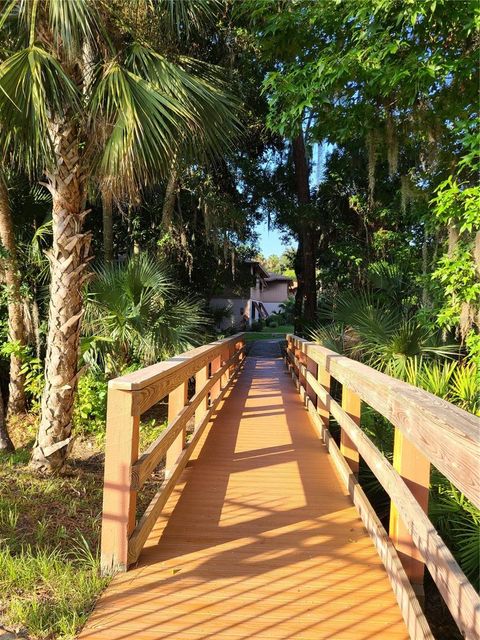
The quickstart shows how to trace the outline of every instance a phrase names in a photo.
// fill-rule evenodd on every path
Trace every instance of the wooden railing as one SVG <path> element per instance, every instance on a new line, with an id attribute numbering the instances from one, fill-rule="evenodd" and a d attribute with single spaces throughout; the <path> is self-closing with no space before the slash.
<path id="1" fill-rule="evenodd" d="M 219 402 L 241 366 L 244 356 L 245 343 L 243 333 L 192 350 L 160 363 L 110 381 L 108 392 L 104 490 L 101 547 L 102 572 L 108 574 L 126 570 L 128 566 L 137 560 L 149 534 Z M 168 396 L 168 426 L 144 453 L 139 455 L 140 415 Z M 138 491 L 165 457 L 165 479 L 143 515 L 136 522 L 136 500 Z M 193 434 L 187 446 L 186 441 L 187 422 L 194 420 Z M 195 380 L 193 397 L 188 398 L 188 382 Z"/>
<path id="2" fill-rule="evenodd" d="M 464 637 L 471 640 L 480 638 L 480 599 L 427 516 L 431 464 L 444 474 L 475 506 L 480 506 L 480 419 L 427 392 L 390 377 L 356 361 L 293 335 L 287 335 L 286 362 L 317 428 L 375 544 L 385 566 L 404 618 L 412 638 L 433 638 L 415 594 L 422 593 L 424 562 Z M 381 453 L 360 427 L 362 400 L 388 420 L 395 426 L 393 466 Z M 388 535 L 356 479 L 361 456 L 392 500 Z M 331 415 L 341 428 L 339 448 L 328 431 Z M 330 393 L 331 377 L 342 385 L 341 404 Z"/>

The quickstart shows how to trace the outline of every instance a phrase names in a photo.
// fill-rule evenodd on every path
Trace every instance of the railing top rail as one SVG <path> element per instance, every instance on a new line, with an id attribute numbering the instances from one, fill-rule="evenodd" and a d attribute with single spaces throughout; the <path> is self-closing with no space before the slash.
<path id="1" fill-rule="evenodd" d="M 224 345 L 239 339 L 244 335 L 244 332 L 240 332 L 231 336 L 190 350 L 164 361 L 125 375 L 116 378 L 109 381 L 109 387 L 119 389 L 134 391 L 143 389 L 167 377 L 193 361 L 204 356 L 212 356 L 217 350 L 219 353 Z"/>
<path id="2" fill-rule="evenodd" d="M 354 391 L 368 404 L 400 429 L 408 439 L 412 441 L 429 460 L 440 471 L 475 504 L 480 508 L 480 476 L 479 472 L 480 449 L 480 419 L 458 407 L 424 390 L 375 370 L 364 364 L 294 335 L 290 333 L 287 338 L 295 341 L 300 349 L 309 357 L 327 370 L 334 378 Z"/>

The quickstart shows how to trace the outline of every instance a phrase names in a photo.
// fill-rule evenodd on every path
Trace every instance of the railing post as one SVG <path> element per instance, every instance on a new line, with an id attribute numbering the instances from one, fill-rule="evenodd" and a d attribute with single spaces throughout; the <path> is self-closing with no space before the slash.
<path id="1" fill-rule="evenodd" d="M 128 539 L 135 526 L 136 508 L 136 492 L 131 489 L 131 475 L 132 465 L 138 460 L 139 446 L 139 415 L 132 415 L 132 393 L 127 390 L 122 390 L 110 387 L 108 391 L 107 410 L 103 507 L 101 541 L 101 571 L 106 575 L 128 570 Z"/>
<path id="2" fill-rule="evenodd" d="M 325 389 L 328 394 L 330 394 L 331 376 L 323 366 L 319 364 L 317 371 L 317 379 L 320 385 Z M 330 409 L 323 401 L 320 397 L 317 397 L 317 412 L 320 416 L 327 430 L 329 427 L 330 413 Z"/>
<path id="3" fill-rule="evenodd" d="M 217 397 L 220 393 L 221 389 L 221 383 L 219 379 L 217 382 L 215 382 L 211 389 L 210 396 L 212 404 Z M 211 365 L 211 375 L 213 376 L 221 367 L 221 355 L 218 355 L 212 360 Z"/>
<path id="4" fill-rule="evenodd" d="M 245 347 L 245 339 L 243 335 L 235 345 L 235 351 L 236 351 Z M 238 363 L 239 363 L 244 360 L 246 356 L 245 349 L 243 349 L 243 350 L 240 354 L 238 359 Z"/>
<path id="5" fill-rule="evenodd" d="M 188 395 L 188 383 L 186 380 L 173 390 L 168 397 L 168 422 L 171 423 L 187 403 Z M 186 440 L 186 428 L 184 427 L 172 443 L 167 451 L 165 467 L 165 478 L 168 478 L 170 474 L 185 446 Z"/>
<path id="6" fill-rule="evenodd" d="M 226 344 L 222 350 L 221 367 L 223 367 L 229 359 L 231 351 L 230 344 Z M 221 389 L 225 388 L 228 383 L 229 377 L 229 369 L 227 368 L 221 377 Z"/>
<path id="7" fill-rule="evenodd" d="M 293 354 L 293 348 L 292 337 L 289 333 L 287 336 L 286 357 L 286 365 L 289 373 L 291 374 L 293 365 L 289 357 L 289 354 Z"/>
<path id="8" fill-rule="evenodd" d="M 316 362 L 308 356 L 308 353 L 305 354 L 306 362 L 307 372 L 311 373 L 317 379 L 317 374 L 318 366 Z M 315 408 L 317 406 L 317 396 L 314 391 L 310 384 L 306 380 L 306 392 L 307 396 L 310 400 Z M 306 348 L 306 345 L 303 346 Z"/>
<path id="9" fill-rule="evenodd" d="M 208 394 L 207 393 L 203 399 L 200 402 L 195 412 L 194 425 L 195 423 L 195 431 L 204 417 L 205 413 L 208 409 Z M 208 365 L 199 370 L 195 375 L 195 390 L 197 394 L 205 385 L 208 379 Z"/>
<path id="10" fill-rule="evenodd" d="M 237 350 L 237 343 L 235 342 L 230 342 L 229 345 L 229 358 L 233 357 L 236 354 Z M 228 379 L 230 379 L 234 372 L 237 360 L 236 362 L 232 363 L 228 369 Z"/>
<path id="11" fill-rule="evenodd" d="M 300 342 L 298 350 L 299 367 L 298 376 L 300 388 L 300 396 L 304 404 L 306 400 L 305 398 L 307 391 L 306 375 L 302 371 L 303 367 L 307 367 L 307 357 L 303 350 L 303 343 Z"/>
<path id="12" fill-rule="evenodd" d="M 294 373 L 296 376 L 298 385 L 300 385 L 300 352 L 298 346 L 298 339 L 294 337 L 293 342 L 293 352 L 294 358 L 293 369 Z"/>
<path id="13" fill-rule="evenodd" d="M 398 428 L 395 428 L 393 466 L 401 476 L 423 510 L 428 513 L 429 490 L 430 480 L 430 462 L 401 432 Z M 396 548 L 405 570 L 418 597 L 423 598 L 424 562 L 408 531 L 404 525 L 394 504 L 391 502 L 389 534 Z"/>
<path id="14" fill-rule="evenodd" d="M 345 385 L 342 385 L 342 408 L 357 425 L 360 426 L 361 412 L 361 399 L 359 395 L 354 392 Z M 359 468 L 359 454 L 357 448 L 344 429 L 342 427 L 341 434 L 340 449 L 352 471 L 356 474 L 358 474 Z"/>

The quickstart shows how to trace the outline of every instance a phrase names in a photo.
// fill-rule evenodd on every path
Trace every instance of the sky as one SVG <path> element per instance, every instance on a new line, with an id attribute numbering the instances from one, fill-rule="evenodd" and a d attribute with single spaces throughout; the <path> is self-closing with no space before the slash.
<path id="1" fill-rule="evenodd" d="M 259 224 L 258 223 L 255 229 L 259 236 L 259 242 L 258 242 L 261 254 L 267 258 L 271 255 L 281 255 L 288 247 L 281 242 L 279 229 L 272 228 L 268 229 L 267 221 Z M 294 246 L 297 244 L 291 241 L 290 246 Z"/>
<path id="2" fill-rule="evenodd" d="M 256 225 L 255 229 L 259 237 L 258 241 L 260 252 L 266 258 L 273 254 L 280 255 L 290 246 L 296 247 L 297 243 L 295 241 L 291 241 L 288 246 L 282 244 L 280 232 L 274 228 L 268 229 L 268 225 L 266 221 Z M 325 168 L 327 159 L 336 146 L 326 142 L 314 144 L 312 155 L 312 169 L 310 178 L 311 184 L 311 188 L 315 189 L 324 179 Z"/>

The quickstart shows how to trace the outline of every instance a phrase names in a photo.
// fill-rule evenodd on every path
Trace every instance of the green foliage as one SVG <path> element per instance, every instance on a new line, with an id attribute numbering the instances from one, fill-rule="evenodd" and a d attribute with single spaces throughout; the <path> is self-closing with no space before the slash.
<path id="1" fill-rule="evenodd" d="M 435 197 L 432 201 L 434 216 L 444 225 L 448 227 L 450 237 L 448 250 L 439 260 L 432 277 L 440 284 L 443 298 L 438 313 L 438 321 L 440 325 L 449 329 L 458 325 L 460 333 L 463 338 L 478 332 L 480 325 L 480 256 L 478 250 L 478 231 L 480 227 L 480 187 L 477 180 L 479 166 L 478 155 L 478 132 L 471 133 L 472 122 L 463 122 L 458 126 L 463 146 L 463 155 L 455 174 L 450 176 L 438 186 Z M 471 337 L 468 344 L 472 344 Z"/>
<path id="2" fill-rule="evenodd" d="M 85 328 L 87 334 L 97 339 L 84 354 L 84 359 L 91 363 L 101 363 L 105 371 L 118 372 L 135 362 L 145 366 L 200 344 L 206 325 L 202 304 L 197 298 L 176 298 L 176 287 L 167 274 L 165 267 L 146 254 L 130 257 L 126 264 L 105 266 L 96 269 L 94 279 L 89 286 L 88 292 Z"/>
<path id="3" fill-rule="evenodd" d="M 0 355 L 8 357 L 12 354 L 16 355 L 22 363 L 21 372 L 24 377 L 24 388 L 30 403 L 30 410 L 34 413 L 38 413 L 40 409 L 40 403 L 44 385 L 44 366 L 42 360 L 32 354 L 32 349 L 28 346 L 23 346 L 18 342 L 6 341 L 0 349 Z"/>
<path id="4" fill-rule="evenodd" d="M 480 415 L 480 371 L 476 363 L 472 362 L 469 364 L 456 368 L 453 375 L 451 393 L 452 402 L 453 402 L 469 412 Z"/>
<path id="5" fill-rule="evenodd" d="M 229 320 L 232 315 L 232 308 L 233 308 L 231 304 L 221 307 L 209 307 L 209 313 L 215 325 L 217 326 L 221 324 L 223 320 Z"/>
<path id="6" fill-rule="evenodd" d="M 475 265 L 471 247 L 460 242 L 452 253 L 442 256 L 432 277 L 441 283 L 446 301 L 439 313 L 438 320 L 441 326 L 451 328 L 460 323 L 462 310 L 464 303 L 471 305 L 476 309 L 480 309 L 480 281 L 476 273 Z"/>
<path id="7" fill-rule="evenodd" d="M 44 366 L 42 360 L 37 357 L 27 357 L 24 360 L 21 370 L 25 377 L 25 392 L 30 395 L 32 401 L 31 410 L 35 413 L 39 412 L 40 408 L 41 398 L 45 382 L 44 373 Z"/>
<path id="8" fill-rule="evenodd" d="M 90 371 L 80 377 L 78 384 L 74 408 L 73 421 L 75 429 L 75 433 L 88 434 L 92 434 L 102 438 L 105 433 L 106 407 L 108 383 L 105 377 L 100 374 Z"/>
<path id="9" fill-rule="evenodd" d="M 260 319 L 251 323 L 251 325 L 250 330 L 254 332 L 261 332 L 265 325 L 264 321 Z"/>
<path id="10" fill-rule="evenodd" d="M 432 483 L 431 500 L 429 510 L 429 516 L 440 534 L 454 554 L 467 577 L 477 590 L 480 588 L 480 510 L 470 503 L 457 489 L 435 470 L 432 476 Z"/>
<path id="11" fill-rule="evenodd" d="M 454 225 L 458 227 L 459 234 L 470 233 L 480 227 L 480 186 L 469 186 L 465 184 L 459 184 L 452 175 L 448 179 L 441 183 L 436 190 L 436 196 L 432 202 L 435 208 L 435 215 L 442 223 L 448 226 Z"/>
<path id="12" fill-rule="evenodd" d="M 480 371 L 480 335 L 476 332 L 474 330 L 470 330 L 466 337 L 465 343 L 469 353 L 469 357 L 476 365 L 478 370 Z"/>
<path id="13" fill-rule="evenodd" d="M 480 414 L 480 376 L 476 362 L 446 359 L 445 355 L 454 356 L 454 348 L 435 345 L 432 328 L 421 324 L 415 314 L 410 288 L 398 269 L 384 265 L 371 265 L 370 276 L 373 291 L 348 292 L 338 295 L 333 303 L 324 304 L 322 316 L 331 323 L 317 326 L 312 332 L 311 338 L 338 352 L 359 358 L 368 364 L 422 388 L 475 414 Z M 430 514 L 435 525 L 472 583 L 478 587 L 480 560 L 480 511 L 472 506 L 458 491 L 436 472 L 432 477 Z M 362 428 L 385 456 L 391 460 L 393 453 L 393 427 L 382 417 L 367 406 L 362 413 Z M 385 516 L 388 512 L 386 497 L 373 473 L 362 466 L 360 476 L 362 484 L 375 501 L 379 512 Z"/>
<path id="14" fill-rule="evenodd" d="M 461 112 L 465 104 L 472 110 L 475 83 L 469 83 L 459 101 L 458 82 L 462 79 L 474 79 L 476 72 L 476 49 L 473 42 L 478 19 L 477 6 L 472 0 L 459 0 L 454 13 L 448 0 L 429 2 L 416 0 L 406 3 L 397 3 L 393 0 L 348 0 L 338 3 L 333 0 L 317 3 L 301 0 L 285 11 L 275 11 L 273 2 L 256 3 L 246 2 L 245 11 L 251 11 L 252 20 L 265 56 L 274 58 L 278 63 L 266 78 L 265 88 L 270 98 L 270 124 L 275 130 L 288 135 L 297 127 L 306 109 L 321 117 L 318 125 L 338 141 L 358 131 L 359 126 L 369 130 L 376 105 L 390 104 L 401 119 L 421 105 L 423 110 L 444 108 L 447 100 L 451 115 Z"/>
<path id="15" fill-rule="evenodd" d="M 170 54 L 175 39 L 154 37 L 129 18 L 129 5 L 104 5 L 101 10 L 93 3 L 80 1 L 74 11 L 67 9 L 62 0 L 48 0 L 40 13 L 35 2 L 31 12 L 23 2 L 13 11 L 15 3 L 9 4 L 4 13 L 3 27 L 10 37 L 9 47 L 4 49 L 0 66 L 0 115 L 3 133 L 1 142 L 4 150 L 14 151 L 13 157 L 20 165 L 40 174 L 56 162 L 51 123 L 74 120 L 82 152 L 91 160 L 88 178 L 125 196 L 135 194 L 147 183 L 156 182 L 159 174 L 167 175 L 180 142 L 185 141 L 189 152 L 195 151 L 196 157 L 217 156 L 239 131 L 238 102 L 228 91 L 216 67 L 184 56 L 169 60 L 154 46 L 161 42 Z M 178 24 L 179 13 L 185 20 L 203 14 L 204 2 L 188 11 L 162 10 L 150 3 L 144 2 L 137 8 L 151 24 L 168 31 L 172 24 L 171 15 L 177 13 L 173 23 Z M 84 74 L 72 73 L 72 61 L 87 50 L 91 58 Z M 39 38 L 39 32 L 46 33 L 47 37 Z M 210 11 L 210 21 L 215 13 Z"/>
<path id="16" fill-rule="evenodd" d="M 293 323 L 295 311 L 295 301 L 293 297 L 289 297 L 286 301 L 282 302 L 279 306 L 281 317 L 282 322 L 289 324 Z"/>
<path id="17" fill-rule="evenodd" d="M 322 312 L 323 317 L 331 321 L 331 325 L 316 326 L 310 333 L 312 339 L 332 348 L 339 347 L 341 351 L 395 377 L 405 378 L 410 361 L 419 357 L 453 356 L 459 350 L 455 346 L 441 344 L 436 331 L 415 315 L 415 309 L 409 304 L 398 272 L 394 268 L 389 275 L 387 268 L 372 269 L 374 292 L 367 289 L 359 292 L 345 292 L 338 295 L 333 302 L 325 303 Z"/>

